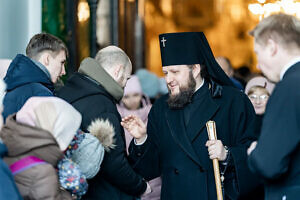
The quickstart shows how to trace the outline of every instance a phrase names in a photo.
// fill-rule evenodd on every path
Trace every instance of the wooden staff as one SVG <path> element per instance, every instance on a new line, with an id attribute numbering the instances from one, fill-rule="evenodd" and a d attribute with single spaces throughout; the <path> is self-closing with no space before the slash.
<path id="1" fill-rule="evenodd" d="M 217 195 L 217 200 L 223 200 L 223 196 L 222 192 L 221 181 L 220 176 L 219 163 L 217 158 L 216 158 L 212 160 L 214 161 L 213 162 L 214 174 L 216 187 Z M 208 121 L 206 124 L 208 135 L 209 140 L 217 140 L 216 130 L 216 126 L 214 121 Z"/>

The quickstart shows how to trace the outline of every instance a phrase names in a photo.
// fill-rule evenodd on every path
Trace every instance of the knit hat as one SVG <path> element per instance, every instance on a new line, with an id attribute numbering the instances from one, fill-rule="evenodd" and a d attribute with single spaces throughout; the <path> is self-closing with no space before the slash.
<path id="1" fill-rule="evenodd" d="M 132 75 L 130 79 L 128 80 L 124 89 L 124 95 L 130 94 L 134 93 L 143 94 L 140 82 L 137 76 L 136 75 Z"/>
<path id="2" fill-rule="evenodd" d="M 139 79 L 142 89 L 143 93 L 150 98 L 155 98 L 159 93 L 160 87 L 160 83 L 158 78 L 156 75 L 152 73 L 147 70 L 143 69 L 139 69 L 136 73 L 136 75 Z"/>
<path id="3" fill-rule="evenodd" d="M 104 148 L 96 137 L 88 133 L 85 133 L 85 136 L 81 143 L 79 144 L 77 150 L 76 148 L 71 157 L 71 158 L 75 163 L 79 165 L 81 172 L 85 175 L 87 179 L 91 179 L 92 178 L 97 174 L 100 169 L 100 166 L 103 160 L 104 156 Z"/>
<path id="4" fill-rule="evenodd" d="M 248 94 L 250 89 L 255 86 L 259 86 L 264 88 L 269 92 L 267 93 L 271 94 L 275 86 L 276 85 L 272 83 L 265 78 L 266 77 L 260 76 L 256 76 L 258 77 L 255 77 L 249 80 L 246 86 L 245 90 L 245 94 L 249 95 Z"/>
<path id="5" fill-rule="evenodd" d="M 21 109 L 16 115 L 16 119 L 19 123 L 23 123 L 31 126 L 38 127 L 46 130 L 50 132 L 56 140 L 59 146 L 60 150 L 64 151 L 72 140 L 81 123 L 81 114 L 67 102 L 59 98 L 55 97 L 30 97 Z"/>
<path id="6" fill-rule="evenodd" d="M 104 156 L 105 149 L 108 150 L 114 147 L 113 140 L 114 134 L 114 130 L 109 122 L 97 119 L 88 127 L 89 133 L 85 133 L 79 130 L 77 132 L 73 140 L 72 140 L 65 153 L 66 157 L 73 160 L 79 166 L 81 171 L 87 179 L 91 179 L 97 174 L 100 169 L 100 166 L 103 160 Z"/>
<path id="7" fill-rule="evenodd" d="M 76 195 L 76 199 L 80 199 L 82 195 L 86 193 L 88 188 L 88 184 L 84 175 L 81 171 L 79 166 L 74 162 L 70 159 L 66 158 L 63 158 L 63 159 L 59 161 L 57 166 L 58 168 L 58 175 L 59 181 L 61 186 L 68 191 L 73 195 Z"/>
<path id="8" fill-rule="evenodd" d="M 166 79 L 162 77 L 160 78 L 159 79 L 160 87 L 159 88 L 160 94 L 162 94 L 163 95 L 168 93 L 168 90 L 167 85 L 165 80 Z"/>

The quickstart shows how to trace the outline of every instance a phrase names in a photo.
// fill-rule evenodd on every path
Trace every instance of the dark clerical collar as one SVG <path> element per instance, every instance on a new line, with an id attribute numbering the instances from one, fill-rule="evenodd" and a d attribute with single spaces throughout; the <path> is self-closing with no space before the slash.
<path id="1" fill-rule="evenodd" d="M 203 96 L 203 92 L 206 90 L 208 90 L 208 85 L 207 81 L 203 80 L 203 82 L 200 86 L 199 89 L 197 89 L 193 95 L 192 99 L 192 103 L 194 100 L 197 100 Z"/>
<path id="2" fill-rule="evenodd" d="M 186 105 L 183 110 L 184 116 L 184 121 L 186 128 L 189 122 L 191 117 L 196 110 L 195 109 L 200 102 L 201 105 L 201 103 L 209 94 L 208 82 L 206 80 L 203 85 L 193 94 L 192 98 L 192 102 Z"/>

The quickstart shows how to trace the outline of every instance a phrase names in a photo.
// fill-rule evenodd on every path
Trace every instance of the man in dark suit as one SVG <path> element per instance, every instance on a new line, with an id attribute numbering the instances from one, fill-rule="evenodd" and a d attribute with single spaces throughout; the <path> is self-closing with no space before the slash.
<path id="1" fill-rule="evenodd" d="M 138 118 L 132 116 L 123 119 L 122 124 L 135 138 L 135 142 L 131 144 L 129 151 L 135 169 L 148 180 L 161 176 L 162 182 L 161 200 L 192 200 L 196 199 L 207 200 L 213 200 L 217 198 L 212 161 L 215 157 L 220 160 L 221 174 L 224 178 L 225 199 L 237 199 L 239 194 L 247 192 L 255 187 L 256 181 L 250 174 L 247 165 L 247 158 L 246 149 L 253 139 L 255 114 L 249 99 L 240 91 L 234 87 L 231 81 L 222 70 L 215 60 L 205 36 L 202 32 L 189 32 L 185 33 L 172 33 L 160 35 L 161 53 L 163 70 L 169 93 L 156 101 L 151 110 L 148 119 L 147 130 Z M 208 141 L 208 136 L 205 125 L 208 120 L 215 120 L 218 140 Z"/>
<path id="2" fill-rule="evenodd" d="M 294 200 L 299 199 L 300 189 L 300 91 L 299 87 L 300 83 L 300 21 L 295 17 L 284 14 L 276 14 L 262 20 L 250 33 L 255 38 L 254 49 L 258 59 L 258 66 L 267 77 L 269 79 L 277 84 L 268 102 L 264 118 L 260 137 L 257 143 L 253 142 L 248 151 L 249 157 L 248 162 L 250 169 L 265 180 L 265 199 L 276 200 L 276 199 L 285 200 Z"/>

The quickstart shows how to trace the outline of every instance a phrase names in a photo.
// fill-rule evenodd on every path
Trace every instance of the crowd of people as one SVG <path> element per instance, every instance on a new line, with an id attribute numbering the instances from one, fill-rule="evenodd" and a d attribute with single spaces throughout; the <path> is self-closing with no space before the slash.
<path id="1" fill-rule="evenodd" d="M 216 177 L 212 160 L 217 159 L 219 163 L 220 181 L 222 190 L 221 197 L 227 200 L 300 200 L 300 117 L 300 91 L 298 87 L 300 79 L 300 19 L 286 14 L 275 14 L 263 19 L 249 34 L 254 37 L 254 51 L 257 55 L 258 65 L 262 73 L 253 76 L 246 84 L 234 76 L 234 70 L 228 58 L 222 56 L 215 58 L 203 32 L 185 32 L 160 34 L 158 39 L 160 44 L 163 78 L 159 78 L 154 74 L 144 69 L 140 69 L 132 76 L 132 63 L 124 51 L 117 46 L 108 46 L 98 51 L 95 58 L 86 57 L 81 63 L 77 71 L 69 76 L 62 87 L 56 88 L 55 84 L 61 76 L 66 74 L 65 67 L 68 51 L 65 45 L 59 38 L 47 33 L 39 33 L 32 37 L 27 46 L 25 55 L 19 54 L 11 61 L 0 82 L 0 156 L 0 199 L 25 199 L 150 200 L 187 200 L 192 199 L 213 200 L 221 198 L 216 190 Z M 215 121 L 217 139 L 213 140 L 209 139 L 206 127 L 208 121 Z"/>

